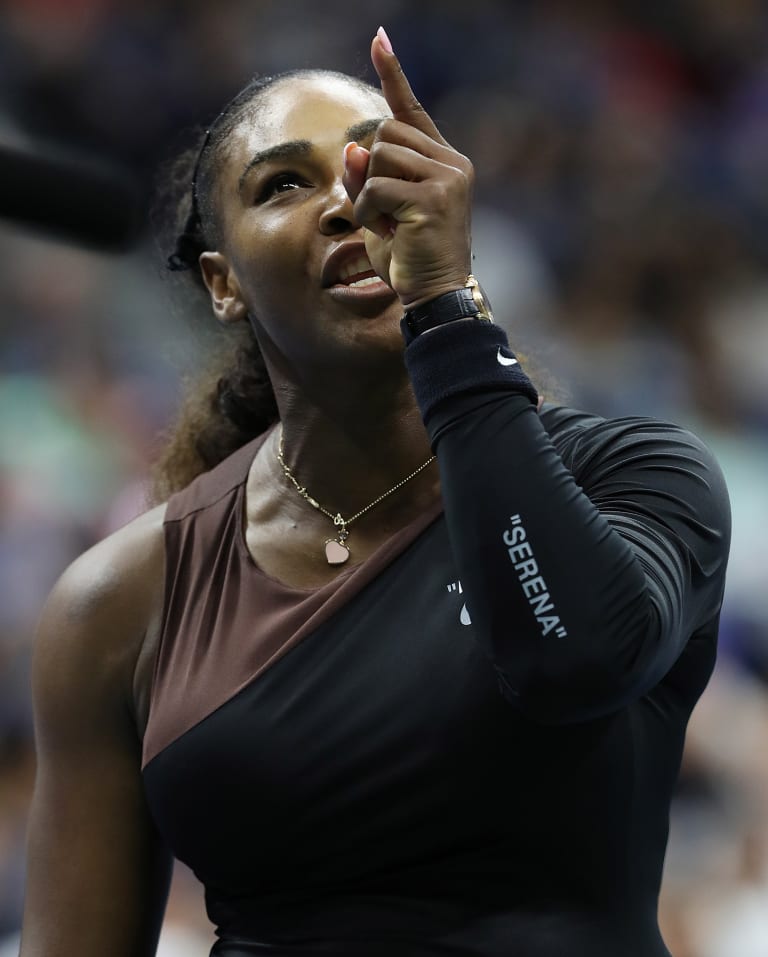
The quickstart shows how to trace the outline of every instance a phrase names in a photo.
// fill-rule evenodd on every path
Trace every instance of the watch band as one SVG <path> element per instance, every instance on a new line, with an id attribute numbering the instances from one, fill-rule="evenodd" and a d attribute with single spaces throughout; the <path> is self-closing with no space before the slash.
<path id="1" fill-rule="evenodd" d="M 463 318 L 475 318 L 479 316 L 478 308 L 474 300 L 471 288 L 464 287 L 447 293 L 405 312 L 403 319 L 409 330 L 413 336 L 419 335 L 428 330 L 443 324 Z"/>
<path id="2" fill-rule="evenodd" d="M 493 322 L 491 309 L 475 277 L 470 274 L 464 287 L 444 294 L 404 313 L 402 325 L 408 341 L 433 328 L 463 318 L 473 318 Z"/>

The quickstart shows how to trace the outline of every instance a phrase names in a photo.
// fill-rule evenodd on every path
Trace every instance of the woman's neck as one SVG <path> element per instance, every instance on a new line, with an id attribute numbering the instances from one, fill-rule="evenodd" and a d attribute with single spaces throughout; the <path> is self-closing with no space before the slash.
<path id="1" fill-rule="evenodd" d="M 297 400 L 287 401 L 284 389 L 277 396 L 283 418 L 259 449 L 250 470 L 246 494 L 246 540 L 254 560 L 268 575 L 295 587 L 314 587 L 333 579 L 348 563 L 338 564 L 326 551 L 330 539 L 345 543 L 353 565 L 372 555 L 389 537 L 426 514 L 439 503 L 440 489 L 438 467 L 432 460 L 428 438 L 410 390 L 398 399 L 382 400 L 345 404 L 336 396 L 320 404 Z M 337 513 L 350 525 L 347 539 L 333 518 Z M 278 458 L 282 438 L 283 462 L 297 483 L 293 482 Z M 315 500 L 321 508 L 313 507 L 306 495 Z"/>
<path id="2" fill-rule="evenodd" d="M 380 385 L 361 389 L 353 396 L 349 387 L 331 391 L 318 402 L 308 402 L 304 395 L 283 390 L 278 395 L 281 419 L 274 441 L 282 443 L 283 461 L 297 481 L 314 498 L 329 509 L 353 514 L 404 479 L 432 456 L 429 440 L 407 380 L 398 391 L 385 389 Z"/>

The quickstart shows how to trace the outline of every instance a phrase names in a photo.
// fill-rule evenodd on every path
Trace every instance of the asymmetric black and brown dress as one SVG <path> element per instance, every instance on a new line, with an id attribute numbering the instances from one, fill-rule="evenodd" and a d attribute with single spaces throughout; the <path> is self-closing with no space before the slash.
<path id="1" fill-rule="evenodd" d="M 727 497 L 719 470 L 699 440 L 672 425 L 636 418 L 609 421 L 557 406 L 536 407 L 501 377 L 494 329 L 471 321 L 431 333 L 409 346 L 409 369 L 439 461 L 443 503 L 329 585 L 311 591 L 289 587 L 263 574 L 247 551 L 244 532 L 245 479 L 259 440 L 244 448 L 170 500 L 166 520 L 167 575 L 164 620 L 144 749 L 144 786 L 157 826 L 175 855 L 190 866 L 205 886 L 208 912 L 218 931 L 217 957 L 300 955 L 546 957 L 662 957 L 668 954 L 657 928 L 656 910 L 672 795 L 688 717 L 713 668 L 729 528 Z M 458 352 L 466 358 L 460 369 L 449 359 Z"/>

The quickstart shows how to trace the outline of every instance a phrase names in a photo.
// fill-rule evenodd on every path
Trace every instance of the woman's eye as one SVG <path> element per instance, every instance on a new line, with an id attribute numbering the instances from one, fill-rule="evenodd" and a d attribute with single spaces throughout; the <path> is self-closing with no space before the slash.
<path id="1" fill-rule="evenodd" d="M 256 199 L 260 202 L 265 201 L 276 194 L 302 188 L 308 185 L 306 181 L 298 174 L 285 172 L 276 175 L 270 178 L 264 185 Z"/>

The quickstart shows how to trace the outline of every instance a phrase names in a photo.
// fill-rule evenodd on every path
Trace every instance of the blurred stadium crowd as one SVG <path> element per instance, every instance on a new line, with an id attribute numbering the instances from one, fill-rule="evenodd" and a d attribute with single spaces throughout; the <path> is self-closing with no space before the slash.
<path id="1" fill-rule="evenodd" d="M 566 402 L 604 414 L 652 414 L 690 426 L 710 443 L 723 465 L 733 499 L 734 533 L 719 663 L 712 682 L 694 715 L 673 817 L 662 901 L 663 930 L 674 957 L 766 957 L 768 953 L 768 102 L 768 8 L 763 0 L 578 0 L 475 0 L 471 5 L 450 0 L 378 0 L 374 19 L 348 3 L 283 0 L 6 0 L 0 7 L 0 144 L 61 143 L 119 163 L 134 178 L 144 209 L 149 207 L 158 166 L 189 140 L 189 127 L 206 124 L 249 75 L 299 66 L 331 67 L 368 76 L 368 40 L 383 21 L 418 94 L 451 142 L 473 159 L 477 170 L 476 267 L 504 326 Z M 0 936 L 0 955 L 14 954 L 22 897 L 25 817 L 34 773 L 28 679 L 31 642 L 40 608 L 55 578 L 76 554 L 144 507 L 148 467 L 179 397 L 180 383 L 199 364 L 206 345 L 175 303 L 148 225 L 130 253 L 107 256 L 39 236 L 0 219 Z M 205 955 L 212 937 L 194 878 L 178 867 L 160 954 Z"/>

